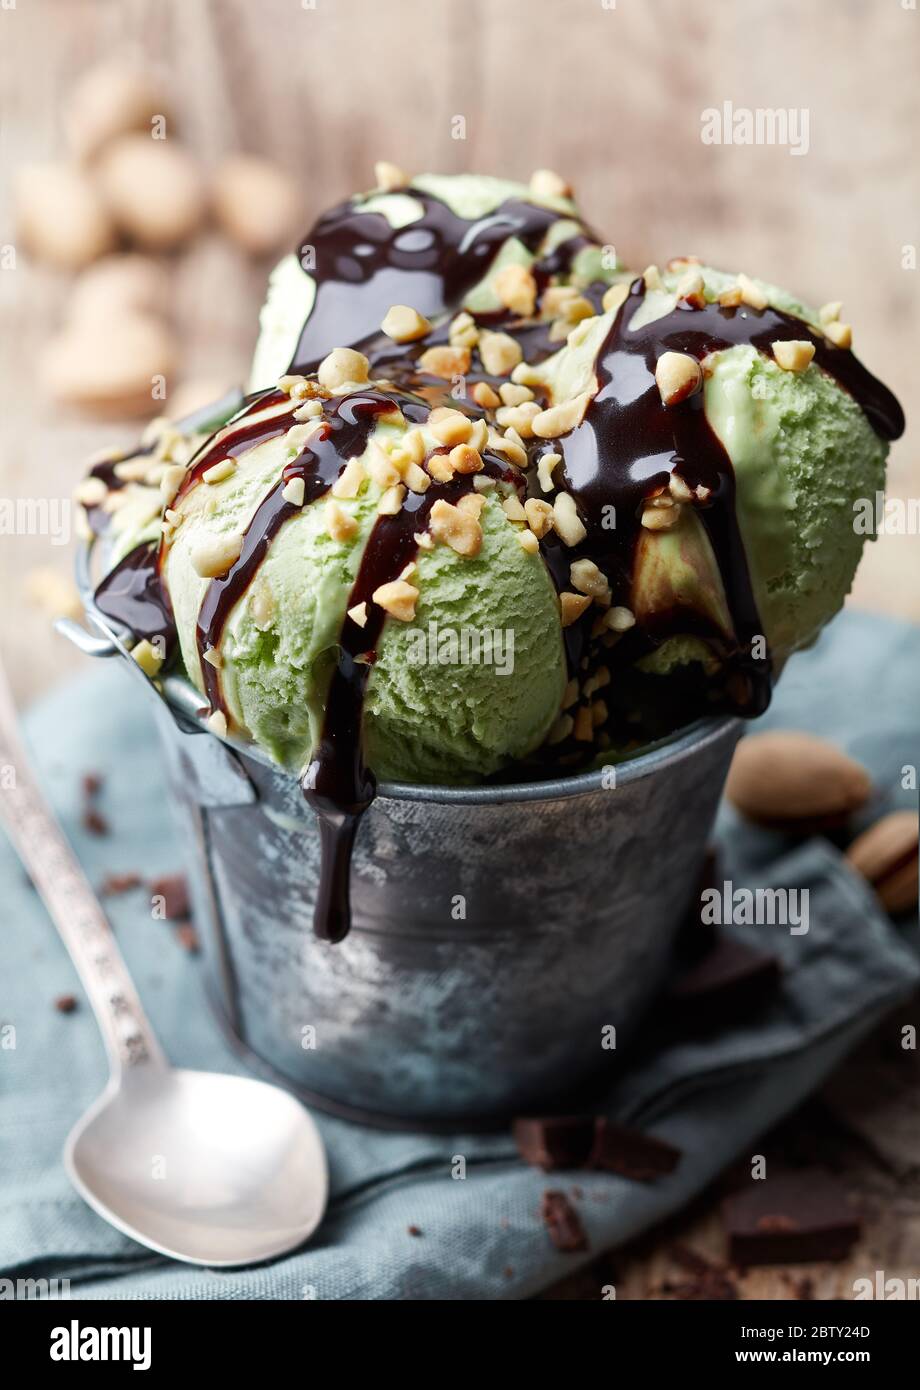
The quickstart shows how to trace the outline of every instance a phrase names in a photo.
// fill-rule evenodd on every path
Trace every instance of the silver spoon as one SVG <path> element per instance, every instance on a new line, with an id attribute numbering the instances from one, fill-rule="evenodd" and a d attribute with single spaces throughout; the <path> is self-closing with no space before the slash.
<path id="1" fill-rule="evenodd" d="M 103 911 L 35 781 L 19 735 L 14 707 L 0 662 L 0 767 L 13 768 L 0 791 L 0 818 L 57 927 L 81 979 L 105 1041 L 111 1069 L 107 1086 L 70 1132 L 63 1151 L 66 1170 L 78 1193 L 107 1221 L 142 1244 L 177 1260 L 212 1266 L 231 1266 L 267 1260 L 302 1244 L 317 1228 L 327 1203 L 328 1179 L 324 1147 L 314 1122 L 298 1101 L 281 1089 L 253 1079 L 172 1068 L 157 1043 Z"/>

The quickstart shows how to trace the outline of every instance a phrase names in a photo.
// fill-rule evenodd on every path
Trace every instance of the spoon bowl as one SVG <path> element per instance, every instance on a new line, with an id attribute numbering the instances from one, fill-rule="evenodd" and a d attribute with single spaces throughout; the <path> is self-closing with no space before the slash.
<path id="1" fill-rule="evenodd" d="M 229 1266 L 265 1260 L 301 1245 L 319 1225 L 326 1204 L 329 1182 L 323 1145 L 313 1119 L 291 1095 L 263 1082 L 236 1076 L 154 1066 L 140 1068 L 129 1086 L 110 1083 L 69 1134 L 63 1153 L 68 1174 L 83 1198 L 103 1217 L 126 1234 L 173 1259 L 212 1266 Z"/>

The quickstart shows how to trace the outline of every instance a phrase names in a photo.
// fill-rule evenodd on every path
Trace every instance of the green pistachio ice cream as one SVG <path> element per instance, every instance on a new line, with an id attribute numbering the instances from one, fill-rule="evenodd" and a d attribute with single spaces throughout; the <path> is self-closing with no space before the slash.
<path id="1" fill-rule="evenodd" d="M 770 284 L 684 260 L 632 276 L 582 220 L 561 180 L 543 170 L 526 186 L 478 176 L 404 178 L 390 168 L 377 189 L 332 208 L 272 274 L 245 407 L 203 445 L 161 428 L 141 460 L 98 466 L 85 494 L 92 527 L 107 534 L 113 568 L 98 592 L 99 608 L 134 632 L 137 660 L 154 677 L 176 660 L 205 697 L 212 729 L 252 740 L 331 802 L 362 805 L 362 764 L 384 779 L 465 785 L 501 773 L 544 775 L 576 771 L 713 710 L 758 714 L 787 655 L 812 641 L 845 600 L 861 553 L 853 503 L 882 489 L 888 444 L 904 426 L 896 401 L 855 359 L 838 304 L 816 312 Z M 121 596 L 126 572 L 149 605 L 129 622 Z"/>

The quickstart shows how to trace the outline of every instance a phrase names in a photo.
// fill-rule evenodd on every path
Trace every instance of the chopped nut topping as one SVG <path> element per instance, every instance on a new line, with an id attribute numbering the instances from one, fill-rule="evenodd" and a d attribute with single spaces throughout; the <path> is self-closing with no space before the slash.
<path id="1" fill-rule="evenodd" d="M 682 509 L 679 504 L 661 505 L 661 499 L 655 499 L 645 505 L 641 518 L 642 526 L 650 530 L 662 530 L 669 529 L 678 523 Z"/>
<path id="2" fill-rule="evenodd" d="M 473 477 L 473 488 L 478 492 L 485 492 L 495 489 L 496 485 L 496 480 L 488 475 L 481 473 Z"/>
<path id="3" fill-rule="evenodd" d="M 489 384 L 481 381 L 474 384 L 470 393 L 473 400 L 484 409 L 495 409 L 501 404 L 500 398 Z"/>
<path id="4" fill-rule="evenodd" d="M 529 191 L 535 198 L 565 198 L 570 195 L 571 189 L 564 179 L 552 170 L 540 168 L 534 171 L 529 182 Z"/>
<path id="5" fill-rule="evenodd" d="M 571 678 L 567 683 L 563 694 L 562 705 L 563 710 L 568 709 L 577 702 L 579 695 L 579 686 L 577 678 Z"/>
<path id="6" fill-rule="evenodd" d="M 467 512 L 442 500 L 438 499 L 432 508 L 430 519 L 430 530 L 435 540 L 447 544 L 458 554 L 469 557 L 473 557 L 479 554 L 482 544 L 482 530 L 478 521 Z"/>
<path id="7" fill-rule="evenodd" d="M 204 471 L 202 475 L 203 480 L 206 484 L 215 485 L 231 477 L 236 472 L 237 466 L 235 459 L 228 458 L 213 465 Z"/>
<path id="8" fill-rule="evenodd" d="M 486 447 L 488 440 L 488 425 L 485 419 L 478 419 L 473 422 L 470 436 L 468 442 L 471 446 L 480 452 Z"/>
<path id="9" fill-rule="evenodd" d="M 721 292 L 718 297 L 718 302 L 721 307 L 738 307 L 743 302 L 742 291 L 740 287 L 736 285 Z"/>
<path id="10" fill-rule="evenodd" d="M 486 499 L 480 495 L 472 493 L 461 496 L 456 505 L 460 510 L 469 514 L 478 520 L 485 505 Z"/>
<path id="11" fill-rule="evenodd" d="M 365 466 L 359 457 L 352 457 L 348 461 L 341 473 L 332 485 L 331 492 L 334 497 L 341 499 L 348 499 L 357 497 L 366 479 Z"/>
<path id="12" fill-rule="evenodd" d="M 554 525 L 557 533 L 566 545 L 571 547 L 580 543 L 585 537 L 587 532 L 585 527 L 578 515 L 574 498 L 568 492 L 560 492 L 554 502 Z"/>
<path id="13" fill-rule="evenodd" d="M 529 528 L 538 539 L 546 535 L 554 527 L 554 512 L 551 504 L 536 498 L 528 498 L 524 504 L 524 509 Z"/>
<path id="14" fill-rule="evenodd" d="M 531 422 L 532 434 L 540 438 L 556 438 L 569 432 L 581 423 L 591 399 L 590 392 L 584 392 L 571 399 L 543 410 L 534 416 Z"/>
<path id="15" fill-rule="evenodd" d="M 365 468 L 372 481 L 382 489 L 387 489 L 400 481 L 400 471 L 392 460 L 383 450 L 376 441 L 371 441 L 365 455 Z"/>
<path id="16" fill-rule="evenodd" d="M 410 177 L 403 169 L 391 162 L 385 161 L 377 161 L 374 166 L 374 171 L 377 188 L 387 192 L 403 189 L 410 183 Z"/>
<path id="17" fill-rule="evenodd" d="M 768 306 L 768 299 L 762 290 L 757 286 L 745 275 L 741 273 L 737 275 L 736 283 L 741 292 L 742 302 L 757 310 L 765 310 Z"/>
<path id="18" fill-rule="evenodd" d="M 447 483 L 454 477 L 454 468 L 449 454 L 434 454 L 428 459 L 427 466 L 430 475 L 436 482 Z"/>
<path id="19" fill-rule="evenodd" d="M 432 324 L 414 308 L 404 305 L 393 305 L 387 312 L 381 324 L 381 329 L 383 333 L 397 343 L 406 343 L 416 341 L 426 336 L 431 330 Z"/>
<path id="20" fill-rule="evenodd" d="M 824 331 L 827 338 L 838 348 L 849 349 L 852 344 L 852 329 L 850 325 L 834 320 L 824 325 Z"/>
<path id="21" fill-rule="evenodd" d="M 702 274 L 697 269 L 688 269 L 677 283 L 675 291 L 677 298 L 687 301 L 699 307 L 705 302 L 704 295 L 705 284 Z"/>
<path id="22" fill-rule="evenodd" d="M 225 713 L 221 710 L 214 710 L 208 717 L 206 722 L 210 730 L 217 735 L 223 737 L 227 735 L 228 729 L 227 721 Z"/>
<path id="23" fill-rule="evenodd" d="M 238 559 L 242 550 L 244 537 L 241 533 L 218 534 L 209 533 L 199 538 L 191 547 L 190 558 L 193 569 L 201 578 L 215 578 L 224 575 Z"/>
<path id="24" fill-rule="evenodd" d="M 771 344 L 773 355 L 780 368 L 786 371 L 797 372 L 804 371 L 813 359 L 815 352 L 815 345 L 809 340 L 787 340 L 777 341 Z"/>
<path id="25" fill-rule="evenodd" d="M 617 310 L 628 296 L 628 283 L 619 283 L 609 287 L 604 294 L 602 300 L 602 308 L 605 313 Z"/>
<path id="26" fill-rule="evenodd" d="M 421 430 L 416 427 L 407 432 L 402 441 L 402 448 L 413 462 L 420 464 L 424 461 L 427 451 L 424 436 Z"/>
<path id="27" fill-rule="evenodd" d="M 416 604 L 419 597 L 419 590 L 404 580 L 398 579 L 378 587 L 372 594 L 372 600 L 398 621 L 409 622 L 415 618 Z"/>
<path id="28" fill-rule="evenodd" d="M 577 711 L 574 722 L 574 736 L 577 741 L 584 742 L 592 742 L 594 737 L 594 723 L 591 710 L 588 706 L 582 706 Z"/>
<path id="29" fill-rule="evenodd" d="M 532 317 L 535 308 L 537 292 L 536 280 L 530 271 L 520 264 L 509 264 L 501 269 L 492 279 L 492 286 L 501 303 L 514 313 L 522 317 Z"/>
<path id="30" fill-rule="evenodd" d="M 565 306 L 574 300 L 580 298 L 578 290 L 575 286 L 565 285 L 548 286 L 541 297 L 540 302 L 541 315 L 545 318 L 555 318 L 564 314 Z"/>
<path id="31" fill-rule="evenodd" d="M 131 656 L 145 674 L 151 679 L 155 678 L 163 664 L 164 657 L 148 639 L 142 639 L 134 647 L 131 652 Z"/>
<path id="32" fill-rule="evenodd" d="M 674 407 L 699 390 L 702 384 L 702 370 L 697 359 L 683 352 L 666 351 L 656 360 L 655 377 L 663 404 L 667 407 Z"/>
<path id="33" fill-rule="evenodd" d="M 319 382 L 331 391 L 340 391 L 347 387 L 367 384 L 369 377 L 369 363 L 367 358 L 361 353 L 349 348 L 335 348 L 320 363 L 317 374 Z"/>
<path id="34" fill-rule="evenodd" d="M 221 669 L 223 665 L 223 659 L 221 653 L 218 648 L 212 647 L 208 647 L 203 654 L 203 660 L 216 669 Z"/>
<path id="35" fill-rule="evenodd" d="M 103 479 L 91 475 L 80 482 L 74 491 L 74 499 L 80 504 L 88 508 L 100 505 L 106 498 L 108 491 L 107 487 Z M 180 470 L 183 474 L 185 470 Z"/>
<path id="36" fill-rule="evenodd" d="M 573 562 L 570 567 L 570 581 L 577 591 L 590 597 L 603 606 L 610 605 L 611 593 L 609 582 L 596 563 L 589 559 L 585 558 Z"/>
<path id="37" fill-rule="evenodd" d="M 522 360 L 523 356 L 521 345 L 508 334 L 482 330 L 479 339 L 479 352 L 485 370 L 492 376 L 508 376 Z"/>
<path id="38" fill-rule="evenodd" d="M 381 515 L 397 515 L 401 509 L 406 495 L 406 486 L 401 483 L 397 483 L 384 491 L 377 505 L 377 513 Z"/>
<path id="39" fill-rule="evenodd" d="M 563 590 L 559 595 L 562 627 L 566 628 L 576 621 L 591 605 L 591 599 L 584 595 Z"/>
<path id="40" fill-rule="evenodd" d="M 432 480 L 429 474 L 418 464 L 410 461 L 403 471 L 402 478 L 409 490 L 417 494 L 426 492 Z"/>
<path id="41" fill-rule="evenodd" d="M 164 470 L 160 478 L 159 487 L 161 497 L 167 505 L 175 499 L 185 477 L 186 469 L 180 465 L 169 465 Z"/>
<path id="42" fill-rule="evenodd" d="M 551 728 L 547 738 L 547 743 L 553 745 L 562 742 L 572 734 L 574 727 L 574 721 L 571 715 L 563 713 L 557 719 Z"/>
<path id="43" fill-rule="evenodd" d="M 478 451 L 469 444 L 458 444 L 449 452 L 449 462 L 453 470 L 461 474 L 479 473 L 483 467 L 483 461 Z"/>
<path id="44" fill-rule="evenodd" d="M 305 422 L 310 420 L 319 419 L 323 413 L 323 405 L 318 399 L 308 399 L 293 412 L 293 419 L 298 422 Z"/>
<path id="45" fill-rule="evenodd" d="M 553 490 L 554 485 L 552 477 L 553 471 L 561 461 L 561 455 L 554 452 L 549 452 L 542 455 L 538 461 L 537 476 L 542 491 L 549 492 Z"/>
<path id="46" fill-rule="evenodd" d="M 514 407 L 534 400 L 534 392 L 527 387 L 509 382 L 503 382 L 499 388 L 499 394 L 502 404 L 506 407 Z"/>
<path id="47" fill-rule="evenodd" d="M 473 317 L 469 313 L 464 311 L 455 316 L 449 325 L 448 334 L 450 345 L 471 348 L 477 344 L 479 337 L 479 330 Z"/>
<path id="48" fill-rule="evenodd" d="M 513 466 L 522 469 L 526 468 L 528 461 L 526 451 L 520 441 L 514 435 L 512 430 L 503 435 L 495 430 L 490 430 L 488 438 L 488 445 L 491 450 L 503 454 Z"/>
<path id="49" fill-rule="evenodd" d="M 472 355 L 468 347 L 441 346 L 431 347 L 421 354 L 418 360 L 418 367 L 422 372 L 449 380 L 455 376 L 464 376 L 469 370 Z"/>
<path id="50" fill-rule="evenodd" d="M 517 531 L 517 538 L 522 548 L 528 553 L 535 554 L 539 553 L 539 542 L 537 537 L 533 531 L 526 528 Z"/>
<path id="51" fill-rule="evenodd" d="M 591 715 L 593 724 L 595 728 L 606 722 L 609 712 L 605 701 L 601 699 L 593 702 L 591 706 Z"/>
<path id="52" fill-rule="evenodd" d="M 367 620 L 367 605 L 366 600 L 348 609 L 347 612 L 348 617 L 361 628 L 365 627 Z"/>
<path id="53" fill-rule="evenodd" d="M 113 470 L 115 475 L 119 480 L 129 482 L 145 482 L 151 469 L 150 461 L 146 456 L 136 459 L 129 459 L 116 463 Z"/>
<path id="54" fill-rule="evenodd" d="M 263 576 L 259 576 L 251 591 L 250 604 L 250 613 L 257 628 L 264 630 L 270 626 L 275 609 L 274 596 L 268 580 Z"/>
<path id="55" fill-rule="evenodd" d="M 306 422 L 293 425 L 287 432 L 285 436 L 285 445 L 292 455 L 296 455 L 307 449 L 310 440 L 316 433 L 321 423 L 317 418 Z"/>
<path id="56" fill-rule="evenodd" d="M 441 443 L 450 446 L 467 442 L 472 431 L 472 424 L 469 418 L 461 412 L 446 407 L 432 411 L 428 421 L 428 428 Z"/>
<path id="57" fill-rule="evenodd" d="M 510 521 L 524 523 L 527 521 L 527 515 L 524 506 L 515 492 L 503 500 L 502 507 L 506 515 Z"/>
<path id="58" fill-rule="evenodd" d="M 345 541 L 351 539 L 356 533 L 358 529 L 358 524 L 356 519 L 342 508 L 337 501 L 331 499 L 326 502 L 324 515 L 327 532 L 334 541 Z"/>
<path id="59" fill-rule="evenodd" d="M 657 265 L 648 265 L 643 273 L 644 284 L 647 290 L 656 290 L 660 291 L 664 289 L 664 285 Z"/>
<path id="60" fill-rule="evenodd" d="M 608 610 L 604 617 L 605 625 L 614 632 L 625 632 L 634 626 L 636 621 L 635 616 L 631 610 L 622 606 L 615 606 Z"/>
<path id="61" fill-rule="evenodd" d="M 427 532 L 414 533 L 414 540 L 419 548 L 428 551 L 434 549 L 434 541 L 432 536 Z"/>
<path id="62" fill-rule="evenodd" d="M 296 507 L 302 507 L 305 499 L 305 480 L 302 478 L 292 478 L 282 487 L 282 496 L 286 502 Z"/>
<path id="63" fill-rule="evenodd" d="M 520 438 L 531 438 L 533 433 L 532 428 L 532 423 L 535 417 L 541 413 L 541 407 L 534 401 L 525 401 L 518 405 L 500 407 L 496 413 L 496 421 L 498 425 L 508 429 L 514 429 Z"/>
<path id="64" fill-rule="evenodd" d="M 819 313 L 819 321 L 822 325 L 826 325 L 831 322 L 838 320 L 843 306 L 842 301 L 833 301 L 827 303 L 820 308 Z"/>
<path id="65" fill-rule="evenodd" d="M 302 375 L 292 374 L 288 374 L 281 377 L 278 382 L 278 386 L 279 390 L 289 395 L 299 394 L 307 389 L 308 384 L 307 379 Z"/>
<path id="66" fill-rule="evenodd" d="M 680 475 L 675 473 L 671 475 L 669 482 L 669 491 L 670 495 L 675 501 L 682 502 L 691 502 L 694 497 L 694 492 Z"/>

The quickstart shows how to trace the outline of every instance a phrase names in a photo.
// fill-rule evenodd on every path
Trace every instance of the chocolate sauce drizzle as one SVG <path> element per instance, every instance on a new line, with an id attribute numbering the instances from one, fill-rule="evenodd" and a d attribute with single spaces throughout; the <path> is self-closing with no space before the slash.
<path id="1" fill-rule="evenodd" d="M 768 355 L 775 340 L 807 339 L 815 344 L 815 362 L 854 397 L 879 435 L 892 440 L 903 431 L 903 416 L 894 397 L 847 351 L 833 348 L 803 321 L 779 311 L 679 303 L 674 310 L 634 331 L 630 324 L 646 293 L 642 278 L 634 280 L 596 359 L 597 391 L 581 424 L 563 439 L 527 441 L 531 466 L 524 475 L 496 454 L 484 453 L 484 471 L 536 496 L 535 465 L 547 449 L 563 454 L 557 478 L 572 495 L 588 534 L 578 547 L 566 548 L 552 532 L 541 541 L 541 551 L 558 589 L 567 589 L 572 560 L 591 557 L 609 578 L 616 603 L 629 604 L 644 501 L 678 474 L 688 486 L 709 489 L 698 509 L 722 577 L 734 630 L 732 641 L 689 610 L 660 616 L 654 630 L 645 623 L 624 636 L 613 650 L 625 665 L 672 632 L 703 631 L 736 677 L 733 701 L 746 715 L 761 711 L 769 698 L 770 662 L 750 653 L 760 625 L 735 511 L 735 481 L 729 458 L 705 417 L 702 392 L 673 409 L 663 407 L 654 378 L 655 360 L 668 349 L 697 357 L 741 343 Z M 446 319 L 420 344 L 394 345 L 378 328 L 391 304 L 407 303 L 434 320 L 457 311 L 510 235 L 536 253 L 560 213 L 512 199 L 475 222 L 459 218 L 441 200 L 412 188 L 406 190 L 423 208 L 422 218 L 400 229 L 349 200 L 323 216 L 304 241 L 315 253 L 316 298 L 289 370 L 306 375 L 337 345 L 358 348 L 393 385 L 323 401 L 322 423 L 259 504 L 246 530 L 240 557 L 225 575 L 208 583 L 196 631 L 202 678 L 211 708 L 225 710 L 219 671 L 203 658 L 218 646 L 230 613 L 249 588 L 279 528 L 301 510 L 282 496 L 287 482 L 303 479 L 306 505 L 327 493 L 350 457 L 362 454 L 380 414 L 398 407 L 412 424 L 426 420 L 430 407 L 448 397 L 445 383 L 420 372 L 416 360 L 423 350 L 448 338 Z M 323 730 L 301 784 L 320 826 L 321 873 L 314 918 L 317 936 L 331 942 L 342 940 L 350 924 L 349 889 L 351 854 L 360 818 L 375 796 L 376 782 L 362 755 L 363 699 L 387 614 L 371 600 L 378 587 L 396 579 L 417 554 L 417 540 L 438 497 L 454 503 L 473 486 L 471 476 L 457 476 L 448 484 L 433 482 L 424 494 L 408 493 L 400 513 L 375 519 L 346 608 L 367 604 L 365 626 L 344 617 L 326 701 Z M 96 595 L 99 608 L 140 635 L 176 642 L 172 614 L 161 577 L 162 547 L 139 546 L 103 580 Z M 288 431 L 295 407 L 282 392 L 266 392 L 204 446 L 182 485 L 180 500 L 213 465 Z M 519 339 L 526 361 L 534 365 L 559 348 L 546 323 L 516 319 L 504 312 L 476 316 L 481 327 L 498 327 Z M 539 287 L 570 270 L 573 257 L 592 240 L 586 228 L 531 266 Z M 591 611 L 564 632 L 572 671 L 583 667 L 591 645 Z M 492 380 L 474 353 L 469 380 Z M 582 290 L 599 310 L 604 284 Z M 449 403 L 478 417 L 483 412 L 465 398 Z M 616 529 L 605 526 L 606 508 L 615 507 Z"/>

